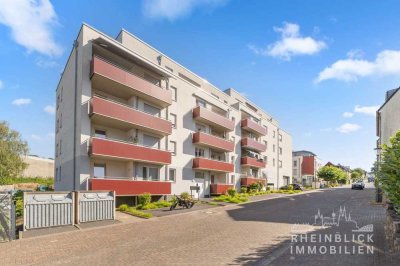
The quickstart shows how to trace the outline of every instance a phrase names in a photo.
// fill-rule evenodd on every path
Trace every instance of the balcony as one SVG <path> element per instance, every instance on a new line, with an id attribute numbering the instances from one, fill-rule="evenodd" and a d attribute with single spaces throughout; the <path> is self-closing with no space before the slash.
<path id="1" fill-rule="evenodd" d="M 117 159 L 122 160 L 137 161 L 149 163 L 162 165 L 166 165 L 171 163 L 171 153 L 167 151 L 162 150 L 138 145 L 132 143 L 115 140 L 105 139 L 93 137 L 90 143 L 89 155 L 95 158 Z"/>
<path id="2" fill-rule="evenodd" d="M 253 158 L 246 156 L 241 158 L 241 165 L 243 166 L 247 166 L 257 168 L 265 168 L 266 166 L 266 162 L 259 160 L 255 158 Z"/>
<path id="3" fill-rule="evenodd" d="M 90 115 L 95 123 L 109 126 L 113 128 L 118 128 L 124 130 L 128 130 L 134 127 L 160 135 L 170 135 L 172 132 L 172 123 L 167 120 L 141 111 L 120 103 L 113 101 L 94 96 L 91 100 L 90 105 Z"/>
<path id="4" fill-rule="evenodd" d="M 197 107 L 193 109 L 193 117 L 194 119 L 207 124 L 214 126 L 214 127 L 222 129 L 229 132 L 234 130 L 234 121 L 233 121 L 226 117 L 212 111 L 206 108 L 199 106 L 197 106 Z"/>
<path id="5" fill-rule="evenodd" d="M 261 136 L 265 136 L 267 133 L 267 129 L 253 121 L 249 118 L 248 118 L 241 120 L 241 128 L 254 133 Z"/>
<path id="6" fill-rule="evenodd" d="M 193 159 L 193 163 L 192 167 L 193 169 L 202 170 L 207 170 L 212 171 L 229 173 L 234 172 L 234 165 L 231 163 L 215 160 L 199 157 L 197 157 Z"/>
<path id="7" fill-rule="evenodd" d="M 153 195 L 167 195 L 171 194 L 171 182 L 163 181 L 134 180 L 124 179 L 114 179 L 92 178 L 89 182 L 91 190 L 100 190 L 115 191 L 117 196 L 126 196 L 139 195 L 147 192 Z"/>
<path id="8" fill-rule="evenodd" d="M 172 100 L 171 91 L 162 88 L 132 73 L 127 70 L 115 65 L 100 57 L 94 56 L 91 63 L 91 79 L 94 86 L 99 89 L 121 98 L 127 99 L 134 95 L 138 95 L 140 97 L 163 107 L 171 106 Z"/>
<path id="9" fill-rule="evenodd" d="M 260 152 L 265 152 L 266 150 L 266 145 L 263 144 L 253 139 L 249 138 L 245 138 L 241 139 L 241 147 L 244 148 L 255 151 Z"/>
<path id="10" fill-rule="evenodd" d="M 227 190 L 234 187 L 232 186 L 234 185 L 224 184 L 211 184 L 210 187 L 210 194 L 213 195 L 218 195 L 227 194 Z"/>
<path id="11" fill-rule="evenodd" d="M 249 176 L 245 176 L 247 177 L 241 177 L 240 182 L 241 180 L 241 186 L 248 186 L 254 183 L 262 183 L 265 187 L 266 183 L 266 179 L 263 179 L 255 177 Z"/>
<path id="12" fill-rule="evenodd" d="M 193 134 L 193 144 L 203 145 L 204 146 L 211 147 L 214 149 L 223 151 L 230 152 L 234 151 L 234 142 L 215 136 L 202 132 L 197 132 Z"/>

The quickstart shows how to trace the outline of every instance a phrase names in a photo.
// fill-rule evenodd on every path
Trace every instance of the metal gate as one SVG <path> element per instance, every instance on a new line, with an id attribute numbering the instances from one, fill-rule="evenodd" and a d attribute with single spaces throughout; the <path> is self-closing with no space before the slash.
<path id="1" fill-rule="evenodd" d="M 106 220 L 111 220 L 115 219 L 115 193 L 112 191 L 85 191 L 83 192 L 78 192 L 77 201 L 79 202 L 78 209 L 78 223 L 82 223 L 86 222 Z"/>
<path id="2" fill-rule="evenodd" d="M 41 228 L 74 224 L 74 192 L 24 192 L 24 230 Z"/>
<path id="3" fill-rule="evenodd" d="M 11 193 L 0 193 L 0 242 L 10 241 L 14 239 L 15 239 L 15 205 Z"/>

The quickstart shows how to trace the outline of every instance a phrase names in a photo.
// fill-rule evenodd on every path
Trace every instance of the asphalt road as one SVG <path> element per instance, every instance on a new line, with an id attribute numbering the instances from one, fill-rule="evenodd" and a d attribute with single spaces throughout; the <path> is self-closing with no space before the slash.
<path id="1" fill-rule="evenodd" d="M 353 191 L 348 188 L 335 188 L 303 194 L 250 203 L 237 206 L 229 206 L 196 211 L 135 222 L 81 231 L 77 231 L 16 241 L 0 245 L 0 265 L 160 265 L 216 265 L 236 264 L 261 265 L 337 265 L 398 265 L 399 260 L 386 252 L 384 229 L 385 211 L 382 206 L 374 204 L 374 188 L 368 188 L 362 191 Z M 304 242 L 304 232 L 308 232 L 308 242 Z M 339 234 L 342 241 L 334 241 Z M 329 219 L 335 211 L 335 220 Z M 324 217 L 324 228 L 320 221 Z M 337 253 L 332 254 L 333 246 Z M 302 243 L 298 237 L 303 235 Z M 356 237 L 366 235 L 364 239 Z M 334 238 L 329 242 L 329 235 Z M 352 235 L 356 235 L 355 239 L 351 239 Z M 327 241 L 319 241 L 321 237 Z"/>

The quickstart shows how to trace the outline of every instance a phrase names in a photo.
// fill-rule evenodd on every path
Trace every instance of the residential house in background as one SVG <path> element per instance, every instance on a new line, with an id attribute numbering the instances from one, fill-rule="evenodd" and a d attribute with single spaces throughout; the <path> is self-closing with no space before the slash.
<path id="1" fill-rule="evenodd" d="M 329 162 L 324 166 L 333 166 L 338 168 L 342 170 L 346 175 L 347 181 L 350 182 L 351 178 L 351 173 L 352 171 L 350 167 L 348 166 L 346 166 L 339 164 L 336 165 L 330 162 Z"/>
<path id="2" fill-rule="evenodd" d="M 292 162 L 293 172 L 293 182 L 300 184 L 304 186 L 311 186 L 317 188 L 320 186 L 320 181 L 317 175 L 318 170 L 321 166 L 321 163 L 316 154 L 312 152 L 304 150 L 299 151 L 294 151 L 292 155 L 293 163 Z"/>
<path id="3" fill-rule="evenodd" d="M 118 198 L 131 199 L 146 192 L 159 196 L 164 196 L 189 191 L 192 185 L 200 188 L 198 196 L 203 197 L 225 193 L 229 187 L 238 187 L 256 182 L 267 182 L 276 188 L 291 182 L 292 170 L 292 137 L 280 127 L 278 121 L 232 88 L 222 91 L 178 63 L 125 30 L 121 30 L 115 39 L 85 24 L 81 28 L 57 88 L 55 179 L 55 190 L 115 190 Z"/>

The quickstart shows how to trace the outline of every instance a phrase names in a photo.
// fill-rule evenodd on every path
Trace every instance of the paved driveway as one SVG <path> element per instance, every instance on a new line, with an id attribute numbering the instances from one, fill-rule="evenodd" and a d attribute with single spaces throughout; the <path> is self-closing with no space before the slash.
<path id="1" fill-rule="evenodd" d="M 217 264 L 261 264 L 284 265 L 352 265 L 395 265 L 394 258 L 384 253 L 385 247 L 383 232 L 384 211 L 381 206 L 370 204 L 374 196 L 372 188 L 361 191 L 352 191 L 348 188 L 337 188 L 305 194 L 284 197 L 236 206 L 229 206 L 145 220 L 138 222 L 82 231 L 77 231 L 37 238 L 25 239 L 0 245 L 0 265 L 118 265 L 139 264 L 143 265 L 190 264 L 212 265 Z M 292 254 L 289 247 L 297 245 L 290 242 L 294 224 L 312 222 L 318 210 L 324 215 L 329 215 L 334 211 L 338 211 L 340 206 L 345 206 L 351 217 L 361 225 L 374 224 L 374 240 L 372 244 L 376 250 L 372 255 L 328 255 L 314 254 L 310 255 Z M 344 225 L 339 227 L 335 225 L 325 229 L 313 227 L 316 233 L 343 233 L 351 227 Z"/>

